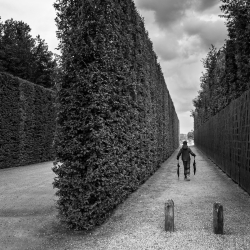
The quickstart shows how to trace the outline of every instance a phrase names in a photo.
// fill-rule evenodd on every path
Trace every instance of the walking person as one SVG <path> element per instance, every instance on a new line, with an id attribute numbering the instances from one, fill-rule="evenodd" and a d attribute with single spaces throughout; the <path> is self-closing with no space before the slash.
<path id="1" fill-rule="evenodd" d="M 184 167 L 184 180 L 189 181 L 190 181 L 190 163 L 191 157 L 190 159 L 190 154 L 195 157 L 196 156 L 192 151 L 187 145 L 187 141 L 183 141 L 183 145 L 179 152 L 177 156 L 177 160 L 179 161 L 180 154 L 181 156 L 182 154 L 182 159 Z"/>

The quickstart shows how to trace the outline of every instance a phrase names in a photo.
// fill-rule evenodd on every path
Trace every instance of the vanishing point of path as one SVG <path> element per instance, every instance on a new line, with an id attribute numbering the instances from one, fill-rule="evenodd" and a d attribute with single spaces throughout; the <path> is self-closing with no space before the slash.
<path id="1" fill-rule="evenodd" d="M 111 250 L 129 249 L 148 250 L 153 249 L 162 250 L 181 249 L 185 250 L 222 249 L 250 249 L 250 196 L 229 178 L 202 153 L 194 146 L 192 150 L 196 153 L 197 171 L 196 176 L 191 170 L 191 182 L 183 181 L 183 167 L 181 163 L 181 174 L 179 180 L 176 173 L 176 157 L 177 151 L 165 162 L 157 172 L 122 204 L 118 206 L 111 217 L 101 226 L 90 232 L 73 232 L 62 228 L 56 217 L 56 212 L 54 191 L 51 184 L 55 175 L 51 170 L 52 163 L 47 163 L 12 169 L 0 170 L 0 250 L 24 250 L 28 249 L 35 250 L 47 250 L 51 249 L 60 250 Z M 224 208 L 224 235 L 214 235 L 212 231 L 212 210 L 214 202 L 221 202 Z M 173 199 L 175 206 L 175 233 L 164 232 L 164 202 L 169 199 Z"/>

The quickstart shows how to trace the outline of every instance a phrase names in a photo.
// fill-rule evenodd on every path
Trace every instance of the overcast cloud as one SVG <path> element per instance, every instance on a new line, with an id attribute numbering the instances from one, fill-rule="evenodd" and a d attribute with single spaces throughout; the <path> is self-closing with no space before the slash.
<path id="1" fill-rule="evenodd" d="M 13 18 L 15 20 L 19 21 L 23 21 L 29 25 L 31 29 L 32 36 L 34 37 L 40 34 L 41 38 L 45 40 L 49 46 L 49 49 L 54 52 L 58 52 L 54 49 L 58 46 L 58 42 L 56 36 L 56 25 L 54 20 L 56 16 L 56 14 L 53 6 L 54 0 L 0 0 L 0 16 L 3 22 L 7 19 Z"/>
<path id="2" fill-rule="evenodd" d="M 155 52 L 158 56 L 164 75 L 166 83 L 174 103 L 180 122 L 180 133 L 187 133 L 193 129 L 193 120 L 190 116 L 190 112 L 193 108 L 192 100 L 197 96 L 197 92 L 200 88 L 200 78 L 203 67 L 201 60 L 206 56 L 212 43 L 218 48 L 222 47 L 227 36 L 227 30 L 223 20 L 217 15 L 222 14 L 219 7 L 221 3 L 219 0 L 192 0 L 188 1 L 178 0 L 135 0 L 135 3 L 141 14 L 145 19 L 146 28 L 153 43 Z"/>
<path id="3" fill-rule="evenodd" d="M 192 100 L 197 96 L 197 92 L 200 87 L 199 79 L 203 70 L 201 59 L 205 57 L 212 43 L 219 49 L 223 45 L 227 35 L 226 27 L 223 20 L 217 16 L 222 13 L 219 8 L 220 4 L 220 0 L 135 0 L 135 4 L 141 14 L 145 19 L 145 26 L 153 43 L 155 52 L 158 56 L 164 75 L 166 83 L 174 103 L 180 122 L 180 133 L 186 133 L 193 129 L 193 120 L 190 116 L 190 110 L 193 109 Z M 33 37 L 39 34 L 48 44 L 50 50 L 56 52 L 57 43 L 55 19 L 56 15 L 53 4 L 56 0 L 0 0 L 0 15 L 3 21 L 10 18 L 23 21 L 30 25 Z"/>

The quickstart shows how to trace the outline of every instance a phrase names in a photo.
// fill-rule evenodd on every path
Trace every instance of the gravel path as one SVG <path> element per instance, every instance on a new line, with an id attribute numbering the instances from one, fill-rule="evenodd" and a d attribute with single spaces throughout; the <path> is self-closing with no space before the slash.
<path id="1" fill-rule="evenodd" d="M 55 218 L 57 212 L 55 206 L 55 191 L 52 187 L 52 182 L 55 175 L 53 173 L 51 169 L 53 165 L 52 162 L 47 162 L 28 166 L 3 169 L 0 170 L 0 250 L 21 250 L 48 249 L 44 248 L 46 240 L 43 236 L 44 234 L 44 228 L 49 222 L 51 226 Z"/>
<path id="2" fill-rule="evenodd" d="M 177 151 L 173 154 L 151 178 L 136 192 L 131 195 L 123 204 L 119 206 L 111 218 L 102 226 L 91 233 L 84 235 L 76 242 L 72 241 L 71 245 L 68 249 L 76 250 L 80 249 L 89 250 L 146 249 L 168 250 L 173 249 L 193 250 L 212 249 L 250 249 L 250 196 L 241 189 L 195 147 L 192 150 L 196 153 L 197 171 L 195 177 L 192 172 L 190 183 L 183 180 L 183 167 L 181 163 L 181 174 L 178 181 L 176 170 L 176 166 L 177 162 L 176 157 Z M 224 207 L 225 235 L 214 235 L 212 231 L 212 210 L 214 202 L 221 202 Z M 175 206 L 175 233 L 168 233 L 164 231 L 164 202 L 169 199 L 173 199 Z"/>
<path id="3" fill-rule="evenodd" d="M 25 171 L 39 171 L 40 179 L 46 178 L 46 182 L 34 181 L 30 180 L 28 189 L 22 188 L 22 181 L 11 179 L 14 170 L 0 171 L 0 189 L 1 193 L 0 200 L 0 229 L 2 233 L 5 229 L 5 245 L 1 244 L 2 236 L 0 240 L 0 249 L 14 249 L 23 250 L 30 249 L 35 250 L 39 249 L 74 250 L 112 250 L 133 249 L 144 250 L 155 249 L 160 250 L 183 249 L 187 250 L 220 249 L 250 249 L 250 196 L 240 188 L 196 148 L 192 146 L 192 150 L 196 153 L 197 171 L 196 175 L 191 174 L 191 182 L 186 182 L 183 178 L 183 167 L 181 163 L 181 175 L 179 180 L 176 173 L 176 159 L 177 151 L 167 160 L 157 172 L 122 204 L 118 206 L 108 221 L 101 226 L 90 232 L 71 232 L 61 228 L 56 218 L 56 211 L 53 207 L 54 200 L 53 196 L 55 191 L 48 183 L 54 178 L 50 166 L 46 166 L 44 172 L 38 167 L 33 170 L 29 167 L 18 170 L 26 176 Z M 225 235 L 214 235 L 212 231 L 212 210 L 214 202 L 220 202 L 224 207 Z M 169 199 L 173 199 L 175 206 L 175 233 L 164 232 L 164 203 Z M 13 183 L 11 184 L 9 180 L 18 182 L 19 190 L 17 194 L 23 198 L 17 201 L 19 208 L 8 211 L 15 199 L 13 187 L 18 190 Z M 19 237 L 19 241 L 27 243 L 19 246 L 7 242 L 7 236 L 11 238 Z M 35 198 L 38 194 L 36 186 L 38 182 L 40 193 L 44 193 L 42 200 Z M 28 233 L 27 229 L 30 224 L 32 232 Z M 7 222 L 15 220 L 11 227 Z M 34 211 L 38 211 L 37 214 L 32 214 L 32 206 Z M 25 206 L 25 200 L 29 202 L 29 206 Z M 17 218 L 24 224 L 18 224 Z M 15 227 L 14 236 L 11 231 Z M 33 223 L 38 220 L 41 224 Z M 27 182 L 28 178 L 22 180 Z M 5 179 L 5 186 L 2 185 Z M 15 210 L 19 215 L 15 215 Z M 8 198 L 4 193 L 7 192 Z"/>

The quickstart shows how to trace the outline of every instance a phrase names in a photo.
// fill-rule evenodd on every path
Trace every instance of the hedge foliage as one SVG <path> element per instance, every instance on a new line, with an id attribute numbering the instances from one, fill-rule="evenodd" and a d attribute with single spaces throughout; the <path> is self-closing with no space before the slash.
<path id="1" fill-rule="evenodd" d="M 230 104 L 208 120 L 194 131 L 195 144 L 210 158 L 231 178 L 250 194 L 250 153 L 249 155 L 250 145 L 250 90 L 248 90 L 239 97 L 231 102 Z"/>
<path id="2" fill-rule="evenodd" d="M 113 209 L 152 175 L 163 161 L 167 159 L 178 146 L 179 122 L 160 67 L 151 42 L 145 29 L 143 20 L 138 13 L 132 1 L 109 0 L 83 1 L 58 0 L 55 4 L 57 15 L 58 36 L 61 50 L 63 71 L 61 87 L 57 95 L 58 103 L 56 148 L 57 160 L 53 169 L 57 176 L 54 181 L 54 187 L 58 188 L 58 207 L 61 218 L 71 229 L 90 229 L 102 223 L 109 215 Z"/>
<path id="3" fill-rule="evenodd" d="M 0 73 L 0 168 L 6 168 L 35 163 L 42 162 L 54 159 L 54 152 L 53 141 L 55 130 L 55 104 L 54 106 L 55 95 L 52 91 L 24 80 L 5 73 Z"/>

